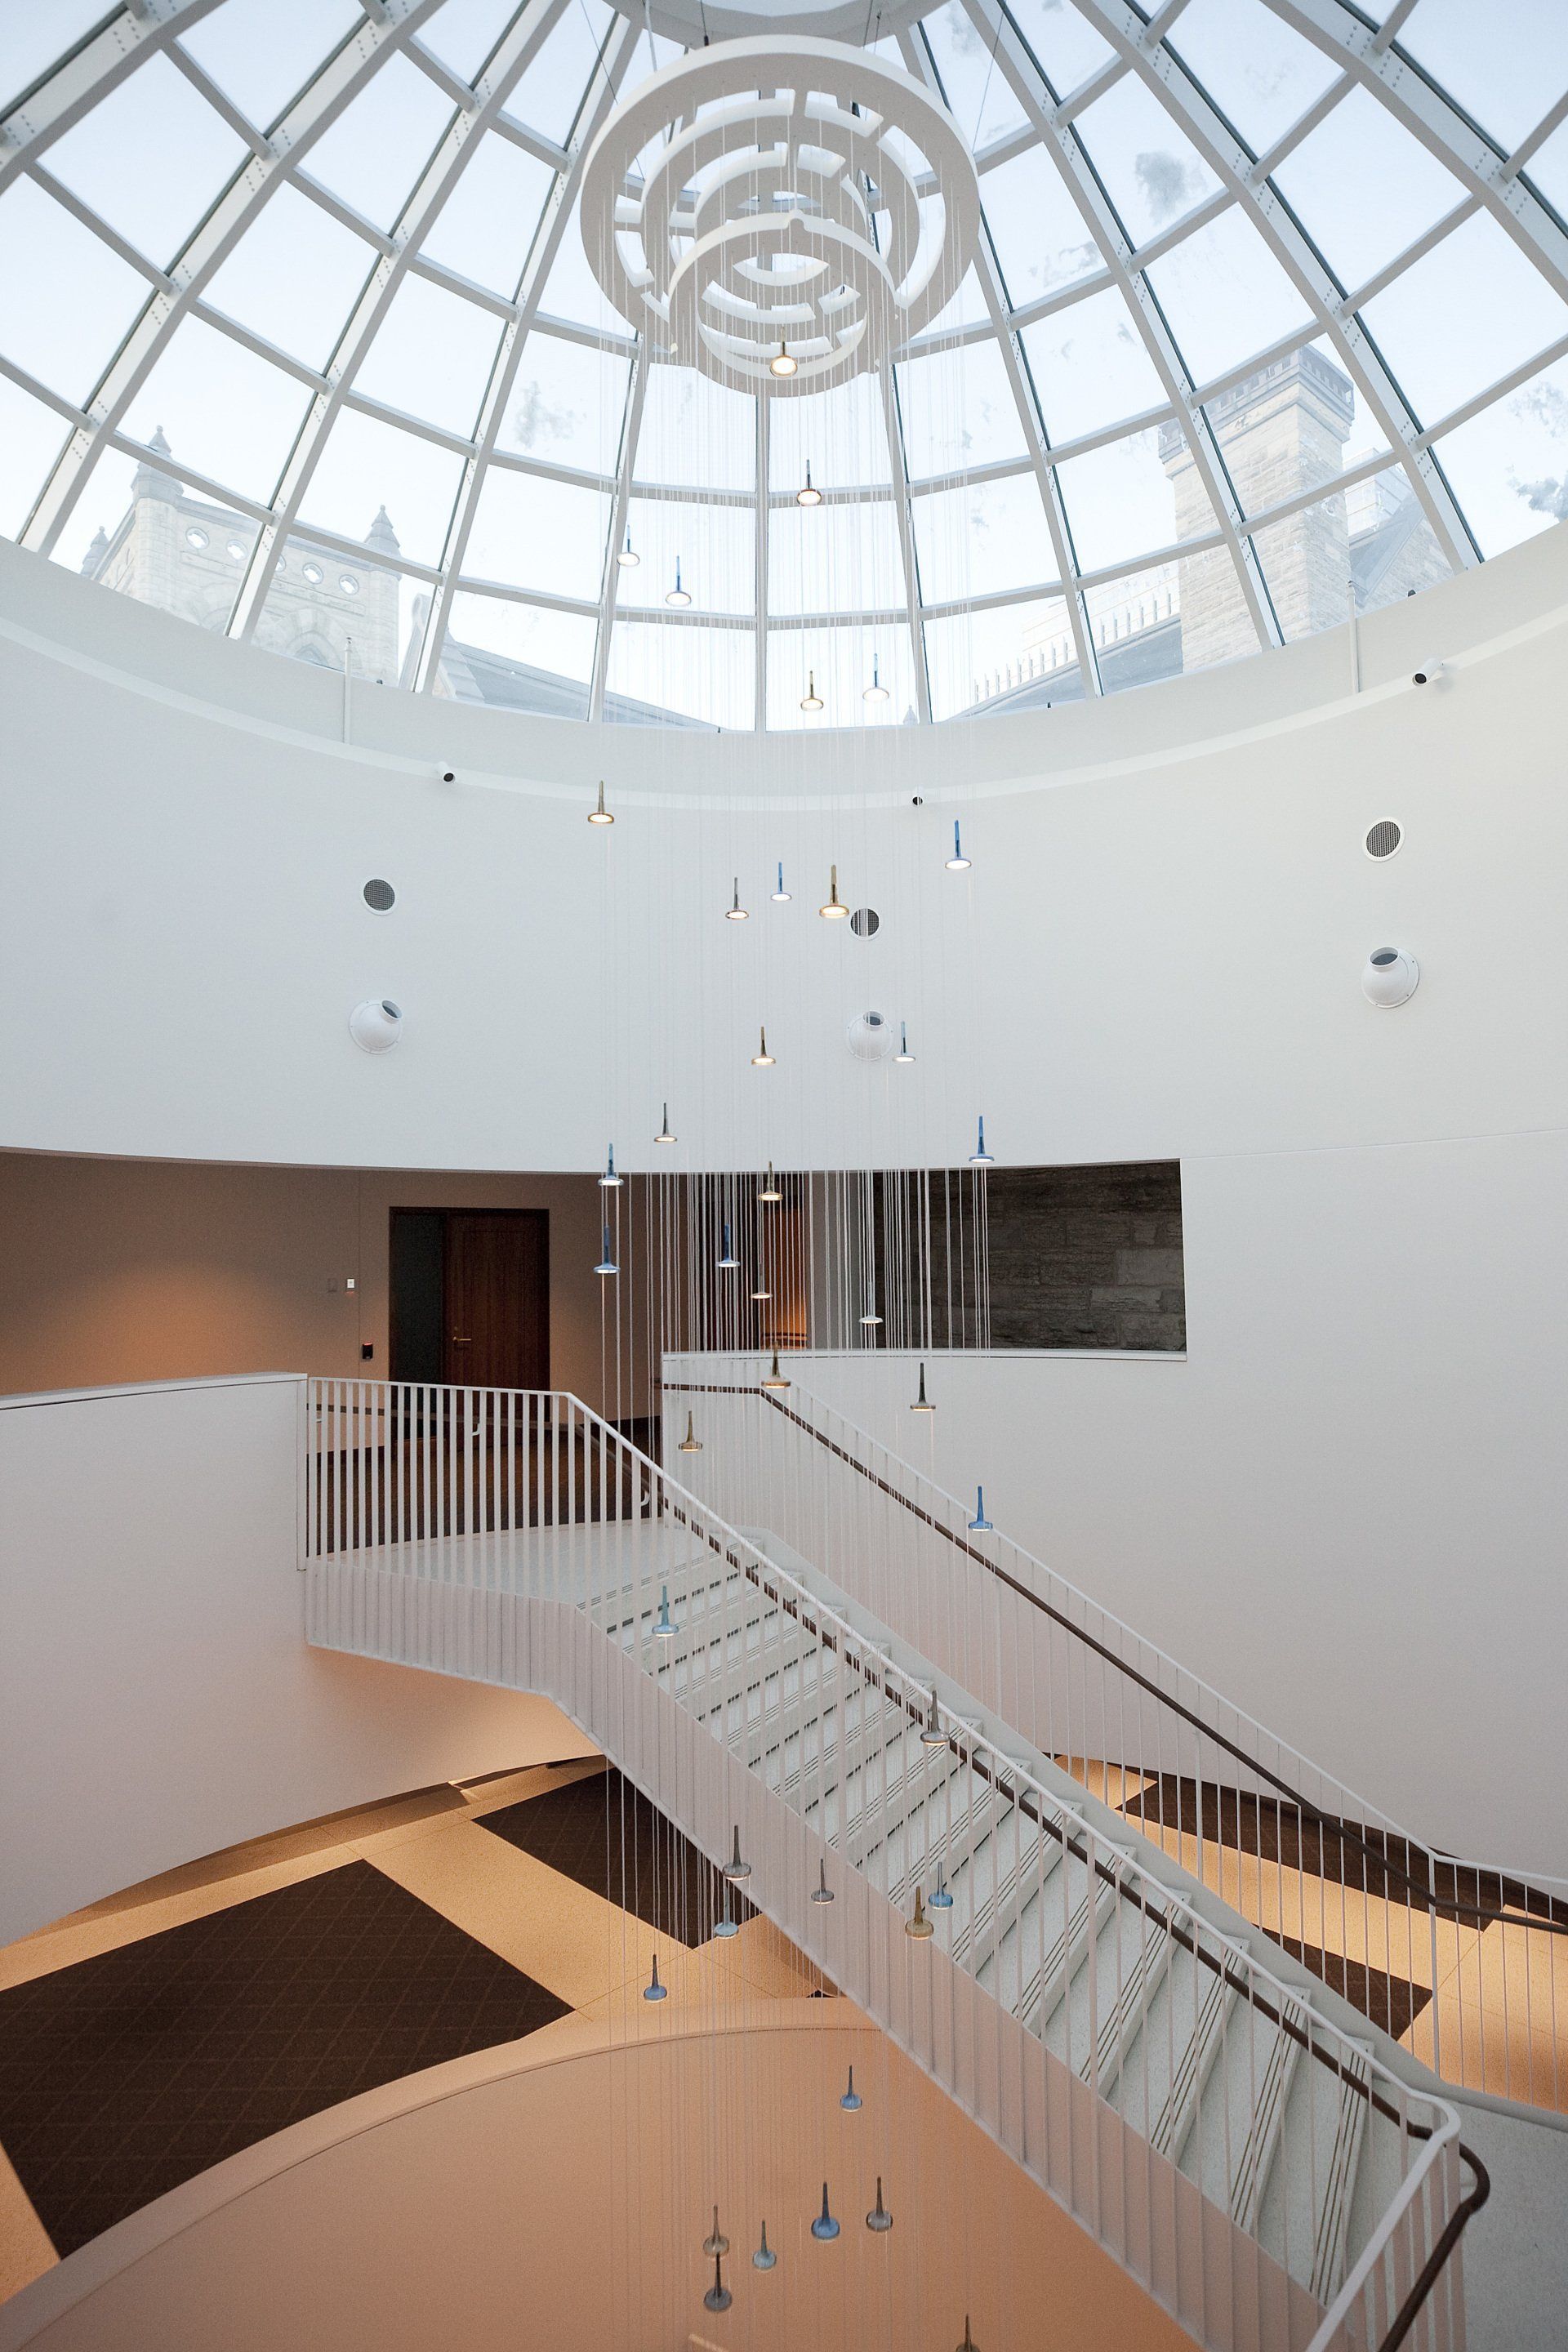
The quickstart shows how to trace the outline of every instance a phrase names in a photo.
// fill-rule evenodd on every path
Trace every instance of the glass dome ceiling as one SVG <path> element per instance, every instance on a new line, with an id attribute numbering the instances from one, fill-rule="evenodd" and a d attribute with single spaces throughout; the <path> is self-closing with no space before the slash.
<path id="1" fill-rule="evenodd" d="M 612 8 L 600 0 L 172 0 L 116 8 L 38 0 L 1 23 L 0 209 L 0 530 L 58 562 L 237 637 L 419 690 L 560 715 L 729 729 L 884 724 L 1092 697 L 1288 641 L 1417 590 L 1568 515 L 1568 8 L 1559 0 L 965 0 L 843 12 Z M 584 254 L 575 205 L 583 155 L 608 110 L 700 32 L 813 27 L 902 63 L 944 98 L 976 159 L 985 220 L 977 260 L 949 308 L 883 370 L 816 395 L 760 401 L 661 360 L 610 310 Z"/>

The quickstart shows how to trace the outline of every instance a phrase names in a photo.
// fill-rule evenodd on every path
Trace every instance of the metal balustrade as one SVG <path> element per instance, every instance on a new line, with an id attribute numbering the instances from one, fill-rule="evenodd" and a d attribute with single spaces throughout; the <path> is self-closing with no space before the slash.
<path id="1" fill-rule="evenodd" d="M 1070 1777 L 934 1690 L 926 1657 L 912 1663 L 858 1606 L 793 1574 L 572 1397 L 317 1380 L 307 1384 L 301 1488 L 308 1632 L 314 1643 L 549 1694 L 713 1860 L 724 1861 L 736 1833 L 752 1871 L 744 1892 L 1206 2346 L 1310 2352 L 1413 2343 L 1440 2352 L 1464 2344 L 1458 2234 L 1487 2192 L 1484 2170 L 1460 2150 L 1454 2110 L 1402 2078 L 1258 1960 L 1237 1929 L 1219 1927 L 1090 1814 Z"/>
<path id="2" fill-rule="evenodd" d="M 973 1510 L 800 1385 L 768 1391 L 727 1360 L 684 1358 L 666 1363 L 670 1406 L 697 1402 L 708 1443 L 688 1471 L 695 1489 L 728 1520 L 771 1531 L 978 1697 L 985 1709 L 1122 1812 L 1126 1819 L 1450 2084 L 1560 2112 L 1568 2109 L 1568 1885 L 1437 1853 L 1282 1741 L 996 1529 L 973 1530 Z"/>

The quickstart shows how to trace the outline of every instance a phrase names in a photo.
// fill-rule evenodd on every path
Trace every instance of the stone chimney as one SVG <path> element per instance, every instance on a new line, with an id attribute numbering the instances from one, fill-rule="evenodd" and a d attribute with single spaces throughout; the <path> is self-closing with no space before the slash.
<path id="1" fill-rule="evenodd" d="M 1350 380 L 1314 349 L 1304 348 L 1263 368 L 1206 405 L 1242 510 L 1250 513 L 1321 484 L 1327 492 L 1340 476 L 1354 413 Z M 1259 534 L 1261 562 L 1284 636 L 1288 642 L 1345 621 L 1350 565 L 1344 500 L 1327 496 Z M 1222 548 L 1180 559 L 1179 572 L 1184 668 L 1192 669 L 1256 650 L 1257 637 L 1237 583 L 1231 555 Z M 1177 536 L 1212 529 L 1205 492 L 1181 428 L 1162 426 L 1159 451 L 1173 488 Z"/>

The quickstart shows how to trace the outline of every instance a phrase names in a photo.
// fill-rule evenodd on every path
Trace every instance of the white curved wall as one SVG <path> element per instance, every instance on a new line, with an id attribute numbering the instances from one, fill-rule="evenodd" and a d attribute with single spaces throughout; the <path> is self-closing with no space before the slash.
<path id="1" fill-rule="evenodd" d="M 1186 1220 L 1187 1365 L 1142 1368 L 1131 1401 L 1095 1362 L 1005 1369 L 1016 1425 L 986 1418 L 987 1485 L 1021 1537 L 1319 1760 L 1426 1832 L 1523 1865 L 1568 1867 L 1557 1754 L 1568 1305 L 1560 1204 L 1568 1194 L 1568 971 L 1561 926 L 1568 855 L 1560 688 L 1568 645 L 1568 536 L 1558 530 L 1477 573 L 1364 622 L 1355 698 L 1344 634 L 1099 706 L 866 738 L 709 738 L 529 721 L 359 688 L 345 749 L 341 680 L 215 640 L 0 547 L 0 689 L 8 719 L 0 816 L 0 1143 L 52 1150 L 537 1171 L 644 1164 L 667 1096 L 686 1166 L 903 1164 L 963 1159 L 979 1109 L 1005 1161 L 1181 1157 Z M 869 1003 L 910 1021 L 916 1068 L 867 1070 L 842 1050 L 843 1020 Z M 1424 977 L 1404 1010 L 1374 1012 L 1359 990 L 1367 950 L 1387 940 L 1416 953 Z M 384 1058 L 357 1054 L 343 1025 L 356 1000 L 388 992 L 407 1007 L 406 1037 Z M 885 916 L 872 944 L 814 916 L 833 858 L 847 898 Z M 1386 866 L 1362 855 L 1366 826 L 1393 815 L 1406 835 Z M 606 837 L 583 822 L 601 772 L 621 820 Z M 942 867 L 955 810 L 975 867 L 962 880 Z M 359 903 L 373 872 L 402 894 L 384 922 Z M 780 856 L 796 897 L 780 910 L 764 895 Z M 737 870 L 752 920 L 721 919 Z M 1432 689 L 1406 682 L 1420 657 L 1448 665 Z M 763 1019 L 779 1066 L 748 1066 Z"/>
<path id="2" fill-rule="evenodd" d="M 613 1134 L 626 1165 L 647 1164 L 661 1098 L 669 1097 L 685 1164 L 881 1164 L 963 1157 L 978 1108 L 1008 1161 L 1318 1150 L 1561 1125 L 1568 981 L 1556 937 L 1568 824 L 1557 726 L 1568 543 L 1555 531 L 1486 570 L 1363 625 L 1364 691 L 1352 703 L 1343 635 L 1091 708 L 864 738 L 714 738 L 521 720 L 361 687 L 343 748 L 341 680 L 199 633 L 0 548 L 0 695 L 6 711 L 0 988 L 14 1014 L 0 1035 L 0 1142 L 47 1150 L 437 1167 L 592 1168 Z M 843 1051 L 843 1020 L 869 1003 L 910 1022 L 918 1066 L 867 1072 Z M 1358 988 L 1366 951 L 1387 938 L 1422 958 L 1421 991 L 1401 1013 L 1373 1013 Z M 343 1025 L 356 1001 L 387 992 L 407 1009 L 404 1041 L 384 1058 L 357 1053 Z M 878 905 L 885 928 L 869 944 L 814 918 L 833 858 L 847 898 Z M 1407 844 L 1386 867 L 1363 856 L 1365 825 L 1393 814 Z M 601 768 L 621 822 L 605 835 L 582 821 Z M 945 826 L 964 817 L 973 876 L 944 873 Z M 378 919 L 358 896 L 373 872 L 395 880 L 400 906 Z M 1424 693 L 1403 683 L 1416 653 L 1438 650 L 1449 670 Z M 785 910 L 764 903 L 779 856 L 797 896 Z M 778 1067 L 751 1070 L 757 1023 L 766 1021 Z M 721 920 L 737 869 L 753 920 Z"/>

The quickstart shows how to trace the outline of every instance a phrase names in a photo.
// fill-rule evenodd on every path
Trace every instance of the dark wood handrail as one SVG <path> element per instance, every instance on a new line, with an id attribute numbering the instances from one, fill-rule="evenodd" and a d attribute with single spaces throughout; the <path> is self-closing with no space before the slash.
<path id="1" fill-rule="evenodd" d="M 1146 1920 L 1152 1916 L 1173 1941 L 1358 2096 L 1415 2141 L 1430 2141 L 1436 2126 L 1420 2123 L 1374 2088 L 1360 2072 L 1321 2045 L 1315 2034 L 1297 2022 L 1177 1918 L 1177 1897 L 1167 1895 L 1168 1908 L 1156 1916 L 1144 1891 L 1128 1885 L 1121 1874 L 1092 1851 L 1097 1834 L 1085 1824 L 1089 1845 L 1074 1837 L 1066 1819 L 1054 1822 L 1025 1790 L 1016 1787 L 1006 1793 L 1012 1803 Z M 663 1470 L 605 1423 L 595 1433 L 602 1447 L 606 1436 L 651 1475 L 649 1488 L 639 1496 L 642 1512 L 651 1516 L 656 1509 L 689 1530 L 714 1556 L 832 1654 L 839 1654 L 843 1645 L 797 1598 L 770 1582 L 765 1572 L 781 1573 L 760 1553 L 747 1559 L 731 1549 L 723 1521 L 701 1525 L 669 1492 Z M 1472 2171 L 1476 2186 L 1454 2209 L 1377 2352 L 1394 2352 L 1404 2341 L 1473 2214 L 1490 2196 L 1490 2178 L 1480 2159 L 1461 2141 L 1457 2152 Z M 916 1726 L 925 1721 L 922 1706 L 906 1687 L 895 1692 L 869 1661 L 864 1644 L 853 1670 Z M 998 1775 L 973 1751 L 967 1757 L 951 1736 L 948 1749 L 994 1788 Z M 656 1505 L 651 1483 L 656 1479 L 660 1489 Z M 700 1505 L 705 1520 L 714 1517 Z"/>
<path id="2" fill-rule="evenodd" d="M 742 1383 L 667 1382 L 673 1392 L 752 1396 L 778 1413 L 999 1582 L 1057 1624 L 1278 1792 L 1321 1832 L 1358 1848 L 1372 1865 L 1408 1887 L 1429 1916 L 1521 1926 L 1519 1913 L 1438 1895 L 1354 1823 L 1323 1811 L 1286 1780 L 1203 1719 L 1047 1600 L 889 1482 L 772 1392 Z M 1555 1897 L 1537 1895 L 1547 1906 L 1544 1914 L 1530 1906 L 1531 1888 L 1520 1881 L 1529 1924 L 1568 1936 L 1568 1916 L 1560 1916 Z M 1466 1864 L 1453 1856 L 1433 1856 L 1453 1869 L 1510 1884 L 1508 1874 Z"/>

